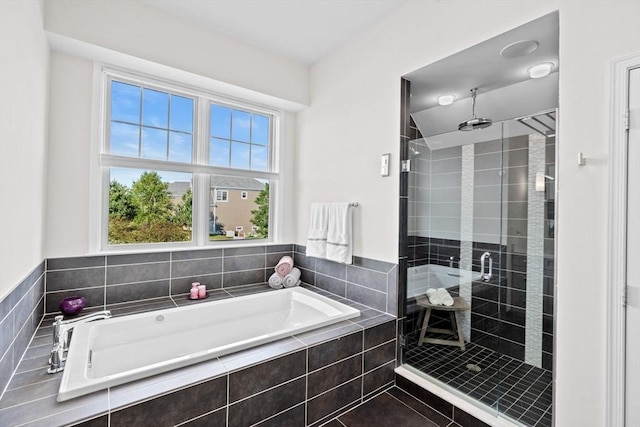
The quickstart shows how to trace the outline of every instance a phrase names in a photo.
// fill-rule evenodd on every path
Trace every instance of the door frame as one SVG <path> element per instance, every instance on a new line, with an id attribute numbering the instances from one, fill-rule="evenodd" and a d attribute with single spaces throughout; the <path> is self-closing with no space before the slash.
<path id="1" fill-rule="evenodd" d="M 610 187 L 609 185 L 608 261 L 607 326 L 607 421 L 606 425 L 610 427 L 625 427 L 625 346 L 626 336 L 625 305 L 626 231 L 627 165 L 627 135 L 626 126 L 627 120 L 629 80 L 628 76 L 631 69 L 640 67 L 640 55 L 613 60 L 611 68 L 611 134 L 609 152 Z"/>

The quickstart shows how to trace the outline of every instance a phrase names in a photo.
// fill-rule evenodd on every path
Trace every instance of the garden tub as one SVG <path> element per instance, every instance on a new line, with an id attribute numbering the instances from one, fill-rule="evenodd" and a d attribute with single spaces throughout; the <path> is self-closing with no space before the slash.
<path id="1" fill-rule="evenodd" d="M 57 400 L 63 401 L 110 387 L 189 365 L 259 345 L 359 316 L 359 310 L 300 287 L 295 287 L 269 292 L 169 309 L 115 318 L 77 325 L 74 329 Z"/>

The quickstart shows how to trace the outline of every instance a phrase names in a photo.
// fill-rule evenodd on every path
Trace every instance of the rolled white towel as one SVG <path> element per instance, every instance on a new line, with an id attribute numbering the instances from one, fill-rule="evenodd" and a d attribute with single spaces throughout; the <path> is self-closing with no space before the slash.
<path id="1" fill-rule="evenodd" d="M 297 286 L 300 282 L 301 271 L 298 268 L 294 267 L 289 274 L 288 274 L 284 277 L 283 282 L 284 287 L 293 287 Z"/>
<path id="2" fill-rule="evenodd" d="M 282 277 L 284 277 L 291 272 L 292 269 L 294 265 L 294 263 L 293 259 L 289 256 L 283 256 L 275 267 L 275 272 Z"/>
<path id="3" fill-rule="evenodd" d="M 437 291 L 437 295 L 439 295 L 440 299 L 442 305 L 447 306 L 451 306 L 455 303 L 452 297 L 449 293 L 445 288 L 438 288 Z"/>
<path id="4" fill-rule="evenodd" d="M 429 288 L 431 289 L 427 289 L 426 294 L 430 304 L 435 305 L 442 305 L 442 300 L 441 295 L 442 294 L 438 293 L 437 289 Z"/>
<path id="5" fill-rule="evenodd" d="M 270 287 L 274 289 L 282 289 L 283 287 L 283 278 L 278 275 L 277 273 L 273 273 L 270 277 L 268 282 Z"/>

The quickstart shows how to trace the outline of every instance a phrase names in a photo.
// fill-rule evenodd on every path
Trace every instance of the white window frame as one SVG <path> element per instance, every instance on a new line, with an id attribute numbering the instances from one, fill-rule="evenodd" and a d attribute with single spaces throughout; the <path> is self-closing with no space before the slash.
<path id="1" fill-rule="evenodd" d="M 92 180 L 99 189 L 96 197 L 92 197 L 90 246 L 95 248 L 96 253 L 147 251 L 152 250 L 169 250 L 182 248 L 217 247 L 228 245 L 238 246 L 238 241 L 209 241 L 210 175 L 240 176 L 266 180 L 270 183 L 269 238 L 243 242 L 247 245 L 259 245 L 280 241 L 283 201 L 277 189 L 282 187 L 283 178 L 279 158 L 282 154 L 281 129 L 284 111 L 246 101 L 233 99 L 187 84 L 104 65 L 96 64 L 94 76 L 94 90 L 97 101 L 95 105 L 94 126 L 97 142 L 92 149 Z M 108 238 L 109 169 L 113 167 L 119 167 L 161 171 L 184 172 L 192 174 L 193 206 L 193 233 L 191 242 L 176 242 L 109 245 Z M 193 135 L 194 142 L 192 164 L 120 156 L 109 154 L 107 150 L 110 125 L 110 80 L 120 81 L 196 99 Z M 225 167 L 210 166 L 207 162 L 209 154 L 209 108 L 212 103 L 249 112 L 271 116 L 269 155 L 269 171 L 258 171 Z"/>
<path id="2" fill-rule="evenodd" d="M 216 189 L 215 200 L 216 203 L 221 202 L 225 203 L 229 201 L 229 191 L 225 189 Z M 221 198 L 222 194 L 223 195 L 225 196 Z"/>
<path id="3" fill-rule="evenodd" d="M 248 191 L 243 190 L 242 192 L 241 190 L 241 199 L 243 200 L 247 200 L 248 198 Z"/>

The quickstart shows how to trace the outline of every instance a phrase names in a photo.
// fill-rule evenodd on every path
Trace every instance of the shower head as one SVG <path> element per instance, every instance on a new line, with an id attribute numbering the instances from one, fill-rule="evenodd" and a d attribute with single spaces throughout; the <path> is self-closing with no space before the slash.
<path id="1" fill-rule="evenodd" d="M 475 108 L 476 102 L 476 96 L 477 88 L 471 89 L 472 95 L 472 119 L 463 122 L 458 125 L 458 130 L 463 131 L 470 131 L 478 129 L 482 129 L 491 126 L 492 120 L 488 118 L 476 118 Z"/>

